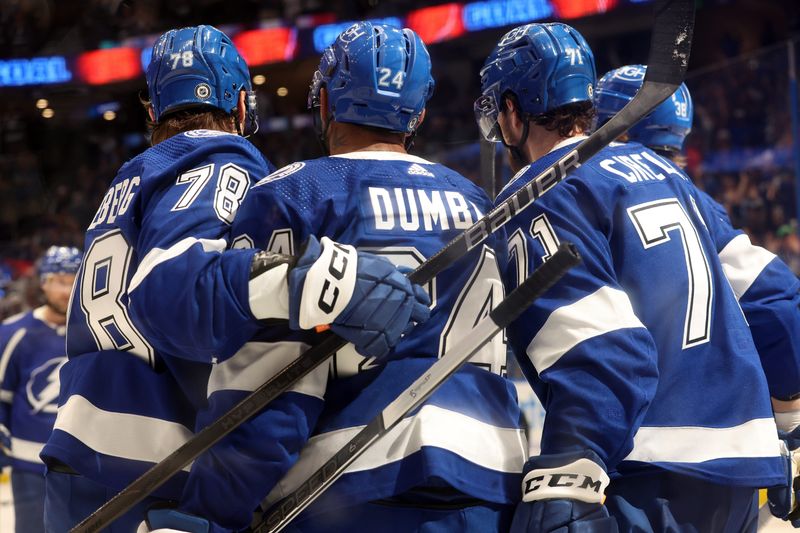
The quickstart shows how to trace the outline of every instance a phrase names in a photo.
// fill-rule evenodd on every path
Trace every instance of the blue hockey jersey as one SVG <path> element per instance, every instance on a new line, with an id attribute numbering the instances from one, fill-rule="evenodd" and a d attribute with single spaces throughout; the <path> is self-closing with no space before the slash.
<path id="1" fill-rule="evenodd" d="M 179 134 L 154 146 L 125 164 L 113 181 L 86 233 L 85 255 L 70 302 L 67 333 L 68 362 L 62 367 L 60 406 L 52 435 L 42 453 L 44 461 L 58 460 L 94 481 L 119 490 L 183 443 L 195 432 L 197 415 L 207 408 L 207 389 L 213 369 L 236 353 L 260 328 L 249 305 L 249 269 L 254 250 L 228 250 L 230 226 L 251 185 L 273 169 L 250 142 L 238 136 L 215 131 L 197 130 Z M 179 499 L 186 476 L 178 475 L 157 491 L 155 495 Z"/>
<path id="2" fill-rule="evenodd" d="M 234 225 L 232 235 L 277 252 L 294 253 L 309 235 L 322 236 L 385 256 L 398 265 L 417 266 L 478 219 L 491 205 L 483 191 L 454 171 L 415 156 L 400 153 L 363 151 L 297 163 L 284 168 L 254 186 Z M 345 501 L 352 504 L 389 497 L 418 486 L 447 485 L 475 498 L 501 503 L 518 502 L 521 468 L 528 452 L 514 387 L 505 377 L 506 348 L 500 335 L 446 383 L 423 405 L 373 446 L 306 512 L 312 514 Z M 427 288 L 433 302 L 430 320 L 418 326 L 397 345 L 387 365 L 379 365 L 347 347 L 332 357 L 323 413 L 315 431 L 297 464 L 269 496 L 268 503 L 283 496 L 325 461 L 439 357 L 457 339 L 469 332 L 503 297 L 495 248 L 504 246 L 504 240 L 496 236 L 437 277 Z"/>
<path id="3" fill-rule="evenodd" d="M 611 144 L 509 223 L 509 255 L 504 274 L 507 287 L 513 287 L 553 252 L 560 241 L 575 242 L 584 260 L 509 327 L 509 339 L 524 371 L 546 409 L 541 454 L 578 453 L 589 448 L 600 456 L 612 476 L 657 467 L 723 484 L 756 487 L 785 482 L 765 376 L 753 339 L 765 347 L 776 340 L 762 337 L 778 333 L 780 325 L 749 328 L 736 299 L 758 301 L 762 290 L 783 296 L 796 307 L 797 286 L 774 286 L 767 257 L 721 220 L 718 212 L 678 168 L 639 144 Z M 501 201 L 569 151 L 573 138 L 517 174 L 496 201 Z M 770 350 L 761 356 L 773 360 L 780 355 Z M 751 260 L 731 261 L 732 254 Z"/>
<path id="4" fill-rule="evenodd" d="M 771 396 L 784 401 L 800 396 L 800 315 L 797 311 L 800 307 L 800 281 L 787 265 L 773 253 L 761 247 L 753 245 L 743 231 L 734 229 L 725 208 L 703 192 L 698 190 L 700 197 L 716 212 L 721 226 L 725 231 L 726 238 L 718 243 L 718 251 L 722 267 L 737 297 L 749 324 L 767 379 Z"/>
<path id="5" fill-rule="evenodd" d="M 0 325 L 0 432 L 8 436 L 13 467 L 44 474 L 44 467 L 39 455 L 52 430 L 58 405 L 59 383 L 59 370 L 66 361 L 65 348 L 65 327 L 47 323 L 43 317 L 43 308 L 9 318 Z"/>

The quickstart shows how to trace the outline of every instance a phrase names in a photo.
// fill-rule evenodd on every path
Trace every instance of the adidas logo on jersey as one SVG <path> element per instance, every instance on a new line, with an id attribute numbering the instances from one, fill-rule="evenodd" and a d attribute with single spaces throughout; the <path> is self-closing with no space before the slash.
<path id="1" fill-rule="evenodd" d="M 408 174 L 415 175 L 420 175 L 430 177 L 434 177 L 434 174 L 425 169 L 424 167 L 419 164 L 413 163 L 407 170 Z"/>

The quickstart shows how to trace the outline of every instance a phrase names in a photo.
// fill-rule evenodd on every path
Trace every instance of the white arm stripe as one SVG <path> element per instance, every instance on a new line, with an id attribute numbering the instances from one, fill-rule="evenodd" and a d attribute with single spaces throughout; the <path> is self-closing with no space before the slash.
<path id="1" fill-rule="evenodd" d="M 227 242 L 223 239 L 199 239 L 190 237 L 177 242 L 166 249 L 158 248 L 154 248 L 149 251 L 139 264 L 137 269 L 130 282 L 128 289 L 128 294 L 135 290 L 148 274 L 156 267 L 160 264 L 179 256 L 196 244 L 201 244 L 205 252 L 222 252 L 227 246 Z"/>
<path id="2" fill-rule="evenodd" d="M 460 413 L 429 404 L 423 406 L 418 413 L 402 420 L 349 466 L 345 473 L 350 473 L 375 469 L 403 459 L 425 447 L 438 447 L 454 453 L 472 463 L 492 471 L 520 473 L 527 458 L 527 443 L 524 430 L 494 426 Z M 271 503 L 291 492 L 361 430 L 365 426 L 357 426 L 324 433 L 311 438 L 301 452 L 299 460 L 267 497 L 265 502 Z"/>
<path id="3" fill-rule="evenodd" d="M 284 341 L 275 343 L 259 342 L 248 342 L 235 354 L 223 362 L 213 366 L 210 374 L 207 393 L 209 397 L 215 392 L 223 390 L 232 390 L 252 392 L 301 355 L 308 347 L 306 343 Z M 326 388 L 328 375 L 328 365 L 321 365 L 289 390 L 323 399 Z"/>
<path id="4" fill-rule="evenodd" d="M 763 270 L 776 256 L 764 248 L 753 245 L 747 235 L 741 234 L 730 241 L 719 254 L 723 270 L 737 298 L 740 299 L 747 291 Z"/>
<path id="5" fill-rule="evenodd" d="M 38 457 L 45 444 L 32 441 L 11 437 L 11 456 L 16 459 L 34 463 L 42 463 L 42 460 Z"/>
<path id="6" fill-rule="evenodd" d="M 27 332 L 27 328 L 21 328 L 14 333 L 10 338 L 0 358 L 0 383 L 2 383 L 9 362 L 12 354 L 16 347 Z"/>
<path id="7" fill-rule="evenodd" d="M 634 448 L 625 460 L 651 463 L 659 462 L 697 463 L 716 459 L 735 458 L 775 457 L 780 455 L 779 443 L 776 427 L 773 418 L 754 419 L 737 426 L 721 428 L 697 427 L 640 427 L 634 438 Z"/>
<path id="8" fill-rule="evenodd" d="M 289 319 L 289 313 L 288 264 L 281 264 L 262 273 L 249 281 L 249 304 L 253 316 L 258 319 L 274 318 L 279 319 Z"/>
<path id="9" fill-rule="evenodd" d="M 174 422 L 138 415 L 108 411 L 98 408 L 85 398 L 79 395 L 72 395 L 58 410 L 58 414 L 54 428 L 68 433 L 93 450 L 111 456 L 155 463 L 161 460 L 187 441 L 192 436 L 192 432 L 184 426 Z M 183 469 L 189 471 L 189 465 Z"/>
<path id="10" fill-rule="evenodd" d="M 552 312 L 542 327 L 528 346 L 526 352 L 537 371 L 541 373 L 554 364 L 566 353 L 581 342 L 617 330 L 629 328 L 643 328 L 644 326 L 635 314 L 627 294 L 618 289 L 605 286 L 573 303 L 559 308 Z"/>

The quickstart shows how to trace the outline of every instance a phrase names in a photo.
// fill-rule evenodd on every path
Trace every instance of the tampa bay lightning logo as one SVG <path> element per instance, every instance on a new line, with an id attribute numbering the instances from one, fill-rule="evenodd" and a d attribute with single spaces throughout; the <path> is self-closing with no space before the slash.
<path id="1" fill-rule="evenodd" d="M 61 368 L 67 361 L 66 356 L 52 358 L 32 371 L 26 386 L 26 393 L 28 401 L 32 408 L 32 413 L 48 413 L 55 414 L 57 411 L 59 390 L 60 386 L 59 379 L 59 372 Z"/>
<path id="2" fill-rule="evenodd" d="M 306 162 L 295 162 L 280 169 L 267 176 L 256 183 L 255 187 L 268 183 L 279 180 L 297 172 L 306 166 Z"/>

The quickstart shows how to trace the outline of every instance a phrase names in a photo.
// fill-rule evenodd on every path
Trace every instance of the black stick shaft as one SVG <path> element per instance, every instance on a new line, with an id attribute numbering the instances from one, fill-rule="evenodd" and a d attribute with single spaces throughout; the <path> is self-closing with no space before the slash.
<path id="1" fill-rule="evenodd" d="M 539 297 L 560 279 L 571 268 L 580 262 L 580 256 L 572 243 L 562 243 L 556 253 L 535 271 L 466 336 L 458 342 L 407 388 L 381 412 L 319 468 L 299 484 L 295 490 L 276 504 L 263 521 L 254 529 L 252 533 L 277 533 L 339 478 L 347 468 L 375 442 L 397 425 L 407 414 L 421 405 L 453 374 L 498 333 L 515 319 Z"/>

